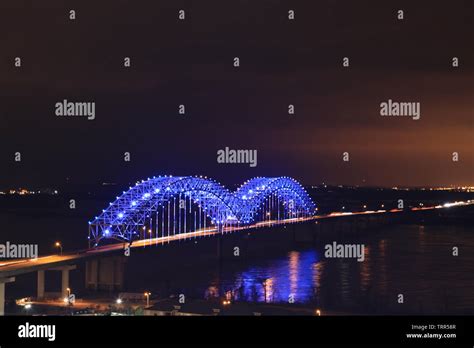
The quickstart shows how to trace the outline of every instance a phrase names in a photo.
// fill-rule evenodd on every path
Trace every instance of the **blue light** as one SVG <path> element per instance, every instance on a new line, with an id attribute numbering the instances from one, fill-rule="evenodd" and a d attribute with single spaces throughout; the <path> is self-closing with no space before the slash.
<path id="1" fill-rule="evenodd" d="M 269 202 L 271 198 L 279 197 L 281 206 L 285 213 L 302 212 L 313 214 L 315 210 L 315 206 L 308 194 L 296 180 L 286 177 L 276 177 L 272 178 L 258 177 L 248 180 L 235 191 L 231 192 L 214 180 L 200 177 L 187 176 L 170 179 L 171 176 L 160 177 L 140 182 L 133 188 L 125 192 L 109 205 L 107 209 L 90 224 L 100 228 L 104 235 L 113 235 L 118 238 L 129 240 L 137 221 L 155 213 L 156 207 L 168 206 L 172 199 L 183 196 L 192 199 L 193 204 L 204 210 L 212 221 L 218 223 L 224 223 L 229 220 L 237 224 L 249 224 L 257 222 L 256 217 L 260 218 L 263 206 Z M 127 223 L 121 223 L 121 230 L 115 233 L 117 219 L 126 218 Z M 94 234 L 94 228 L 90 234 L 98 241 L 100 237 Z M 156 195 L 151 193 L 157 193 L 167 191 L 166 195 Z M 142 204 L 144 199 L 149 200 L 149 204 Z M 291 209 L 289 207 L 292 200 Z"/>

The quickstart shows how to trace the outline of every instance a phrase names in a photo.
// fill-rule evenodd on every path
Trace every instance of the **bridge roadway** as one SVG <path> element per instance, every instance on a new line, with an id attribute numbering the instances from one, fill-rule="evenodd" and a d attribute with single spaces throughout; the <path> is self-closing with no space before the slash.
<path id="1" fill-rule="evenodd" d="M 76 263 L 82 259 L 96 257 L 103 254 L 122 250 L 129 244 L 126 242 L 120 242 L 89 249 L 81 250 L 60 255 L 56 254 L 43 256 L 33 259 L 24 259 L 10 260 L 0 263 L 0 315 L 4 315 L 5 293 L 5 283 L 14 282 L 16 276 L 32 272 L 38 272 L 38 281 L 37 288 L 38 298 L 44 297 L 44 287 L 45 278 L 44 274 L 46 270 L 54 270 L 62 272 L 62 297 L 68 296 L 69 288 L 69 271 L 76 268 Z M 133 242 L 129 247 L 134 248 L 168 243 L 174 241 L 215 235 L 221 233 L 229 233 L 241 230 L 309 221 L 314 220 L 318 220 L 340 218 L 347 216 L 359 216 L 363 215 L 367 216 L 383 214 L 392 214 L 409 211 L 419 211 L 449 208 L 455 206 L 459 206 L 474 205 L 474 200 L 470 200 L 466 202 L 457 202 L 434 206 L 426 207 L 416 207 L 409 210 L 403 210 L 399 209 L 355 212 L 337 212 L 325 215 L 317 215 L 312 217 L 287 219 L 283 220 L 267 220 L 251 225 L 236 227 L 232 226 L 224 228 L 220 233 L 216 227 L 203 229 L 193 232 L 172 235 L 161 237 L 138 240 Z"/>
<path id="2" fill-rule="evenodd" d="M 81 259 L 95 257 L 102 254 L 123 250 L 129 244 L 126 242 L 118 242 L 93 248 L 81 250 L 61 255 L 57 254 L 42 256 L 35 259 L 21 259 L 5 261 L 0 263 L 0 283 L 2 278 L 6 278 L 41 270 L 45 270 L 66 265 L 70 265 Z M 235 227 L 233 226 L 224 228 L 223 233 L 229 233 L 241 230 L 303 222 L 313 220 L 320 220 L 362 215 L 369 216 L 373 215 L 399 213 L 407 210 L 397 209 L 390 210 L 365 211 L 355 212 L 336 212 L 324 215 L 316 215 L 312 217 L 302 218 L 296 218 L 281 220 L 267 220 L 250 225 Z M 215 235 L 219 233 L 217 228 L 212 227 L 192 232 L 184 233 L 161 237 L 144 239 L 133 241 L 131 248 L 135 248 L 168 243 L 173 241 L 184 240 L 199 237 L 203 237 Z M 443 205 L 411 208 L 409 211 L 420 211 L 447 208 L 454 206 L 474 205 L 474 201 L 447 203 Z"/>

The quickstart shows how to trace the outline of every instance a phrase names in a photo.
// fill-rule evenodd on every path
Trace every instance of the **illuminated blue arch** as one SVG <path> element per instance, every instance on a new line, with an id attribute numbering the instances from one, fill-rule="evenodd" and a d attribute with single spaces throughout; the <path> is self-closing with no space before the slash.
<path id="1" fill-rule="evenodd" d="M 234 194 L 242 201 L 241 206 L 239 220 L 244 223 L 252 223 L 254 219 L 265 200 L 272 195 L 275 195 L 284 202 L 288 204 L 288 209 L 295 211 L 304 211 L 311 215 L 314 211 L 315 205 L 300 183 L 289 177 L 256 177 L 243 184 Z"/>
<path id="2" fill-rule="evenodd" d="M 162 209 L 173 199 L 185 199 L 199 206 L 211 223 L 218 226 L 245 225 L 257 222 L 258 213 L 262 206 L 272 195 L 285 204 L 287 211 L 303 212 L 306 216 L 314 213 L 315 205 L 301 185 L 294 179 L 286 177 L 267 178 L 263 177 L 254 178 L 248 181 L 233 193 L 215 181 L 205 177 L 185 176 L 178 177 L 168 176 L 160 176 L 138 182 L 120 195 L 90 223 L 90 235 L 97 243 L 104 238 L 111 238 L 120 240 L 131 241 L 139 228 L 145 225 L 146 221 L 152 213 Z"/>

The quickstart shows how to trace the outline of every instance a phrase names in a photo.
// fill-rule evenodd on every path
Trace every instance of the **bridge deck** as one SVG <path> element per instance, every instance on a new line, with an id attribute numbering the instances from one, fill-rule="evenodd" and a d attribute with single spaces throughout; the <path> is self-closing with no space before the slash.
<path id="1" fill-rule="evenodd" d="M 114 252 L 124 249 L 129 243 L 115 243 L 90 249 L 87 249 L 61 255 L 56 254 L 43 256 L 33 259 L 23 259 L 11 260 L 0 263 L 0 278 L 6 278 L 36 271 L 50 269 L 56 267 L 73 264 L 82 259 L 96 257 L 105 253 Z M 281 220 L 269 220 L 256 223 L 252 225 L 236 227 L 228 227 L 223 230 L 224 234 L 236 231 L 262 227 L 280 225 L 303 222 L 313 220 L 318 220 L 340 218 L 351 216 L 359 216 L 363 215 L 367 216 L 383 214 L 390 214 L 408 211 L 422 211 L 446 208 L 457 206 L 474 205 L 474 201 L 448 203 L 443 205 L 415 208 L 408 210 L 395 209 L 387 210 L 352 212 L 340 212 L 323 215 L 318 215 L 306 218 L 297 218 Z M 130 247 L 133 248 L 164 244 L 175 241 L 215 235 L 219 233 L 216 228 L 207 228 L 198 231 L 178 234 L 162 237 L 145 239 L 134 241 Z"/>

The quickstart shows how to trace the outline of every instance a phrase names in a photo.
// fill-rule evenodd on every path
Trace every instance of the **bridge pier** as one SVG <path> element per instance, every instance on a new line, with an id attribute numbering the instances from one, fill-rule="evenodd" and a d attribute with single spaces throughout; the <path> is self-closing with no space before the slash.
<path id="1" fill-rule="evenodd" d="M 7 278 L 0 278 L 0 316 L 4 316 L 5 314 L 5 284 L 10 282 L 14 282 L 15 281 L 15 277 L 11 277 Z"/>
<path id="2" fill-rule="evenodd" d="M 45 271 L 43 270 L 39 270 L 37 273 L 37 299 L 41 299 L 40 300 L 44 299 L 45 287 Z"/>
<path id="3" fill-rule="evenodd" d="M 312 239 L 313 245 L 317 245 L 319 241 L 321 233 L 321 224 L 317 222 L 316 221 L 314 225 L 312 228 Z"/>
<path id="4" fill-rule="evenodd" d="M 61 294 L 62 298 L 66 297 L 68 296 L 69 280 L 69 271 L 76 269 L 76 265 L 66 265 L 68 266 L 63 266 L 55 268 L 49 270 L 60 271 L 62 272 L 61 283 Z M 42 286 L 43 298 L 44 296 L 44 270 L 42 276 L 39 275 L 40 270 L 38 273 L 38 294 L 40 294 L 40 285 L 43 285 Z M 42 284 L 40 284 L 41 277 L 42 277 Z"/>
<path id="5" fill-rule="evenodd" d="M 221 235 L 217 235 L 216 238 L 216 255 L 219 262 L 221 259 L 221 246 L 222 248 L 221 241 Z"/>
<path id="6" fill-rule="evenodd" d="M 112 256 L 114 257 L 100 258 L 91 260 L 86 262 L 86 288 L 92 290 L 105 290 L 109 291 L 120 290 L 123 288 L 126 257 L 122 256 Z"/>
<path id="7" fill-rule="evenodd" d="M 62 274 L 62 280 L 61 293 L 63 298 L 68 296 L 68 290 L 67 290 L 69 287 L 69 269 L 63 269 L 61 270 Z"/>

